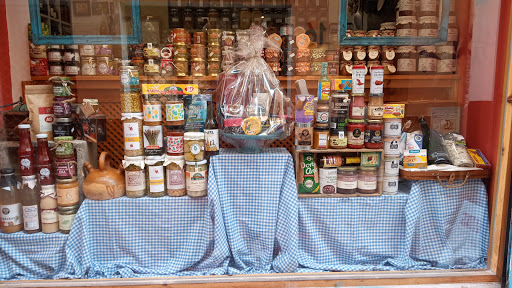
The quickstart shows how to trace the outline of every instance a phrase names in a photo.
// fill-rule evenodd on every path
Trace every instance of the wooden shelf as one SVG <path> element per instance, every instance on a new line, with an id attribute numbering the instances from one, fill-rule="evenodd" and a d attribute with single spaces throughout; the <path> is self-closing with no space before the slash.
<path id="1" fill-rule="evenodd" d="M 384 150 L 382 149 L 368 149 L 364 148 L 360 149 L 350 149 L 346 148 L 348 149 L 322 149 L 300 150 L 295 150 L 296 153 L 349 153 L 368 152 L 384 152 Z"/>

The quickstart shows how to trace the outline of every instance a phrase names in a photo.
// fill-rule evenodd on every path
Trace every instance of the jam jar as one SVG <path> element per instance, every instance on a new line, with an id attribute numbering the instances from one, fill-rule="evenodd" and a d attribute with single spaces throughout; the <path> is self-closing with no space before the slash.
<path id="1" fill-rule="evenodd" d="M 414 16 L 416 13 L 416 0 L 399 0 L 398 3 L 398 7 L 399 11 L 398 12 L 398 16 Z"/>
<path id="2" fill-rule="evenodd" d="M 358 179 L 358 192 L 362 194 L 373 194 L 377 193 L 377 167 L 361 167 L 359 168 Z"/>
<path id="3" fill-rule="evenodd" d="M 393 61 L 395 58 L 395 47 L 393 46 L 382 46 L 381 51 L 381 60 L 384 61 Z"/>
<path id="4" fill-rule="evenodd" d="M 381 48 L 380 46 L 376 46 L 370 45 L 372 46 L 368 46 L 368 60 L 379 60 L 380 58 L 381 52 Z"/>
<path id="5" fill-rule="evenodd" d="M 331 129 L 330 134 L 330 148 L 339 149 L 343 149 L 347 147 L 348 141 L 346 127 L 345 123 L 342 124 L 344 125 L 340 125 L 336 128 L 342 128 L 340 129 Z"/>
<path id="6" fill-rule="evenodd" d="M 437 56 L 439 60 L 438 59 L 437 66 L 437 73 L 442 74 L 454 74 L 457 69 L 457 62 L 456 58 L 457 58 L 455 47 L 451 45 L 444 46 L 438 46 L 436 49 Z"/>
<path id="7" fill-rule="evenodd" d="M 456 16 L 449 16 L 448 32 L 447 39 L 448 42 L 454 42 L 458 41 L 458 29 L 457 25 Z M 452 1 L 450 4 L 453 3 Z"/>
<path id="8" fill-rule="evenodd" d="M 422 46 L 418 47 L 418 70 L 419 72 L 423 72 L 427 74 L 431 74 L 436 73 L 437 69 L 437 61 L 436 50 L 435 46 Z"/>
<path id="9" fill-rule="evenodd" d="M 365 60 L 367 55 L 367 51 L 365 46 L 354 46 L 353 51 L 353 60 L 356 61 L 363 61 Z"/>
<path id="10" fill-rule="evenodd" d="M 358 185 L 358 178 L 357 167 L 349 166 L 343 167 L 338 167 L 337 176 L 337 193 L 344 194 L 356 194 Z"/>
<path id="11" fill-rule="evenodd" d="M 414 46 L 400 46 L 396 49 L 397 67 L 397 74 L 411 74 L 416 73 L 417 61 L 418 55 Z"/>
<path id="12" fill-rule="evenodd" d="M 418 29 L 418 36 L 423 37 L 438 37 L 438 20 L 436 16 L 422 16 L 424 17 L 419 17 L 418 22 L 419 22 Z"/>
<path id="13" fill-rule="evenodd" d="M 339 74 L 343 76 L 351 76 L 352 74 L 353 61 L 342 61 L 340 64 L 340 70 Z"/>
<path id="14" fill-rule="evenodd" d="M 364 141 L 365 127 L 364 120 L 353 119 L 349 119 L 348 121 L 347 130 L 347 134 L 348 142 L 347 147 L 353 149 L 360 149 L 364 147 Z"/>
<path id="15" fill-rule="evenodd" d="M 381 23 L 380 29 L 380 33 L 382 37 L 394 37 L 396 33 L 396 23 L 394 22 L 383 22 L 385 23 Z"/>
<path id="16" fill-rule="evenodd" d="M 381 149 L 383 146 L 383 121 L 381 120 L 368 120 L 365 128 L 364 147 L 370 149 Z"/>
<path id="17" fill-rule="evenodd" d="M 381 66 L 385 67 L 384 68 L 384 74 L 387 75 L 388 75 L 396 73 L 396 68 L 394 64 L 394 61 L 383 61 L 385 60 L 381 61 Z"/>
<path id="18" fill-rule="evenodd" d="M 55 124 L 53 124 L 53 133 L 54 137 L 67 136 L 74 136 L 75 127 L 74 123 L 73 118 L 57 118 Z"/>
<path id="19" fill-rule="evenodd" d="M 340 52 L 341 56 L 340 58 L 342 62 L 345 61 L 351 61 L 353 57 L 353 47 L 351 46 L 340 46 Z"/>
<path id="20" fill-rule="evenodd" d="M 418 36 L 418 26 L 417 21 L 415 16 L 402 16 L 397 18 L 396 25 L 396 36 L 399 37 L 405 37 Z"/>
<path id="21" fill-rule="evenodd" d="M 438 0 L 420 0 L 419 3 L 419 11 L 420 17 L 425 16 L 436 16 L 437 14 L 437 4 Z"/>

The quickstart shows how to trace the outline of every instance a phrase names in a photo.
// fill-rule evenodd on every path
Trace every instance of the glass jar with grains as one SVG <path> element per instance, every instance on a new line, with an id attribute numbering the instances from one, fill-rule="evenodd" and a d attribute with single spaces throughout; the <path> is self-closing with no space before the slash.
<path id="1" fill-rule="evenodd" d="M 122 113 L 122 118 L 124 138 L 124 150 L 126 156 L 144 156 L 143 131 L 143 117 L 142 113 Z"/>
<path id="2" fill-rule="evenodd" d="M 121 92 L 121 112 L 124 113 L 137 113 L 142 112 L 142 107 L 141 102 L 140 93 L 138 88 L 124 88 Z"/>
<path id="3" fill-rule="evenodd" d="M 167 194 L 172 197 L 176 197 L 188 195 L 185 188 L 185 177 L 184 164 L 185 166 L 184 156 L 166 156 L 164 165 L 166 165 L 167 189 Z"/>
<path id="4" fill-rule="evenodd" d="M 188 196 L 193 197 L 203 197 L 207 195 L 207 160 L 203 160 L 198 162 L 192 162 L 186 161 L 186 187 Z"/>
<path id="5" fill-rule="evenodd" d="M 184 135 L 184 145 L 185 161 L 202 161 L 204 158 L 204 145 L 205 147 L 204 133 L 200 132 L 185 132 Z"/>
<path id="6" fill-rule="evenodd" d="M 123 167 L 125 170 L 125 178 L 126 196 L 130 198 L 135 198 L 142 197 L 146 194 L 145 171 L 144 169 L 145 165 L 143 156 L 134 157 L 124 156 L 124 160 L 122 162 Z"/>

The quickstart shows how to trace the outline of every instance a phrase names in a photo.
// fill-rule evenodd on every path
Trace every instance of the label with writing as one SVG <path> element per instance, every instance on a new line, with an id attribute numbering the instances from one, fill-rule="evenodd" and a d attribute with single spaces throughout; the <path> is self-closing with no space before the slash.
<path id="1" fill-rule="evenodd" d="M 382 143 L 382 131 L 378 130 L 366 130 L 365 132 L 364 141 L 367 143 Z"/>
<path id="2" fill-rule="evenodd" d="M 328 123 L 329 119 L 329 112 L 327 111 L 322 111 L 318 112 L 317 110 L 317 114 L 316 121 L 318 123 L 322 123 L 324 124 Z"/>
<path id="3" fill-rule="evenodd" d="M 201 151 L 201 146 L 198 144 L 192 144 L 194 145 L 190 146 L 190 152 L 195 155 L 199 154 Z"/>
<path id="4" fill-rule="evenodd" d="M 385 52 L 385 53 L 386 60 L 390 61 L 394 59 L 395 57 L 395 51 L 393 50 L 389 50 Z"/>
<path id="5" fill-rule="evenodd" d="M 182 136 L 168 136 L 167 139 L 167 152 L 171 154 L 176 154 L 185 152 L 184 151 L 184 137 Z"/>
<path id="6" fill-rule="evenodd" d="M 207 189 L 207 171 L 195 172 L 191 172 L 187 171 L 186 174 L 187 179 L 186 183 L 186 187 L 188 191 L 203 191 Z"/>
<path id="7" fill-rule="evenodd" d="M 371 50 L 371 52 L 370 50 L 368 54 L 369 58 L 369 59 L 374 60 L 378 58 L 379 56 L 379 52 L 375 50 Z"/>
<path id="8" fill-rule="evenodd" d="M 342 52 L 343 56 L 343 59 L 347 61 L 350 61 L 352 58 L 352 51 L 344 51 Z"/>
<path id="9" fill-rule="evenodd" d="M 384 106 L 368 106 L 368 114 L 369 116 L 378 117 L 382 117 L 384 113 Z"/>
<path id="10" fill-rule="evenodd" d="M 433 58 L 420 58 L 418 61 L 418 71 L 425 72 L 436 72 L 437 64 L 437 59 Z"/>
<path id="11" fill-rule="evenodd" d="M 45 132 L 49 132 L 52 131 L 53 125 L 55 121 L 53 107 L 40 107 L 38 108 L 39 112 L 39 123 L 40 127 L 39 128 L 41 133 Z"/>
<path id="12" fill-rule="evenodd" d="M 355 129 L 352 131 L 348 131 L 347 135 L 348 141 L 349 144 L 356 145 L 363 145 L 364 143 L 364 133 L 359 129 Z"/>
<path id="13" fill-rule="evenodd" d="M 141 137 L 139 128 L 139 124 L 135 122 L 136 123 L 124 123 L 124 134 L 125 150 L 137 150 L 141 149 L 140 144 L 140 137 Z"/>
<path id="14" fill-rule="evenodd" d="M 219 151 L 220 144 L 219 143 L 219 130 L 217 129 L 206 129 L 204 130 L 205 138 L 205 151 Z"/>
<path id="15" fill-rule="evenodd" d="M 337 169 L 335 168 L 321 168 L 319 172 L 320 178 L 320 189 L 321 193 L 326 194 L 332 194 L 336 192 L 337 180 Z"/>
<path id="16" fill-rule="evenodd" d="M 149 186 L 149 193 L 154 193 L 161 192 L 165 190 L 164 179 L 165 175 L 164 174 L 164 170 L 163 166 L 148 166 Z"/>
<path id="17" fill-rule="evenodd" d="M 361 61 L 364 60 L 365 60 L 366 56 L 366 52 L 362 51 L 358 51 L 356 55 L 356 58 Z"/>
<path id="18" fill-rule="evenodd" d="M 173 170 L 167 169 L 167 189 L 175 190 L 178 189 L 184 189 L 185 187 L 185 174 L 183 169 L 175 170 Z"/>
<path id="19" fill-rule="evenodd" d="M 399 173 L 399 160 L 385 160 L 385 172 L 383 173 L 390 175 L 398 175 Z"/>
<path id="20" fill-rule="evenodd" d="M 139 77 L 132 77 L 131 74 L 133 72 L 129 71 L 122 71 L 120 75 L 120 80 L 122 85 L 139 85 Z"/>
<path id="21" fill-rule="evenodd" d="M 372 181 L 358 180 L 358 189 L 365 190 L 373 190 L 377 189 L 377 181 Z"/>
<path id="22" fill-rule="evenodd" d="M 131 191 L 136 191 L 145 189 L 145 172 L 146 171 L 143 170 L 139 171 L 125 171 L 125 178 L 126 190 Z"/>
<path id="23" fill-rule="evenodd" d="M 58 51 L 49 51 L 51 52 L 47 52 L 48 57 L 49 61 L 55 62 L 62 61 L 63 59 L 63 57 L 62 52 Z"/>
<path id="24" fill-rule="evenodd" d="M 397 71 L 402 72 L 416 72 L 416 59 L 406 58 L 404 59 L 397 59 Z"/>
<path id="25" fill-rule="evenodd" d="M 435 0 L 421 0 L 420 3 L 420 11 L 425 12 L 436 12 L 437 1 Z"/>
<path id="26" fill-rule="evenodd" d="M 329 100 L 330 92 L 330 82 L 319 82 L 318 85 L 318 93 L 317 95 L 319 100 Z"/>
<path id="27" fill-rule="evenodd" d="M 13 226 L 22 224 L 22 205 L 19 203 L 15 204 L 7 205 L 0 205 L 0 211 L 1 226 Z"/>
<path id="28" fill-rule="evenodd" d="M 74 187 L 76 188 L 68 188 L 64 189 L 60 188 L 57 189 L 57 201 L 59 205 L 71 205 L 76 204 L 79 200 L 79 192 L 78 187 Z"/>
<path id="29" fill-rule="evenodd" d="M 183 103 L 178 103 L 176 104 L 166 104 L 166 121 L 179 121 L 184 120 L 184 110 Z"/>
<path id="30" fill-rule="evenodd" d="M 352 108 L 351 106 L 351 115 L 354 116 L 364 116 L 365 109 L 364 108 L 364 107 L 353 106 Z"/>
<path id="31" fill-rule="evenodd" d="M 355 176 L 353 181 L 347 180 L 338 180 L 337 183 L 337 187 L 343 189 L 356 189 L 358 184 L 357 179 Z"/>
<path id="32" fill-rule="evenodd" d="M 27 230 L 36 230 L 40 228 L 39 225 L 39 214 L 38 205 L 32 205 L 28 206 L 23 206 L 23 211 L 24 229 Z"/>
<path id="33" fill-rule="evenodd" d="M 375 94 L 382 94 L 383 92 L 384 68 L 374 68 L 371 68 L 371 70 L 370 93 Z"/>
<path id="34" fill-rule="evenodd" d="M 448 28 L 448 32 L 447 41 L 450 42 L 454 42 L 458 41 L 458 29 L 456 28 Z"/>
<path id="35" fill-rule="evenodd" d="M 319 193 L 319 184 L 316 180 L 317 177 L 316 172 L 316 164 L 314 160 L 314 154 L 307 153 L 303 155 L 303 160 L 300 164 L 300 169 L 302 170 L 303 178 L 299 183 L 298 187 L 299 193 Z"/>
<path id="36" fill-rule="evenodd" d="M 81 67 L 82 73 L 82 75 L 96 75 L 95 64 L 87 63 L 83 63 Z"/>
<path id="37" fill-rule="evenodd" d="M 56 210 L 57 209 L 50 209 L 46 210 L 41 210 L 41 222 L 44 224 L 50 224 L 57 223 L 58 221 L 58 214 Z"/>
<path id="38" fill-rule="evenodd" d="M 365 67 L 363 66 L 353 66 L 352 69 L 352 93 L 355 94 L 363 94 L 364 92 L 365 72 Z"/>
<path id="39" fill-rule="evenodd" d="M 64 215 L 60 215 L 60 213 L 58 217 L 59 221 L 59 229 L 63 231 L 67 231 L 71 230 L 72 225 L 76 214 Z"/>
<path id="40" fill-rule="evenodd" d="M 438 35 L 438 30 L 436 29 L 422 29 L 418 30 L 418 36 L 427 37 L 437 37 Z"/>
<path id="41" fill-rule="evenodd" d="M 416 1 L 414 0 L 400 0 L 398 4 L 400 11 L 415 11 L 416 9 Z"/>
<path id="42" fill-rule="evenodd" d="M 396 32 L 396 36 L 399 37 L 404 37 L 417 36 L 418 30 L 416 29 L 397 29 Z"/>
<path id="43" fill-rule="evenodd" d="M 163 146 L 163 126 L 159 125 L 157 126 L 143 126 L 144 144 L 144 149 L 147 150 L 162 150 Z"/>
<path id="44" fill-rule="evenodd" d="M 318 139 L 318 148 L 327 148 L 328 139 L 328 135 L 324 133 L 320 133 Z"/>
<path id="45" fill-rule="evenodd" d="M 455 59 L 440 59 L 442 60 L 438 60 L 437 68 L 437 72 L 440 73 L 455 73 L 456 71 L 456 65 L 457 63 Z"/>

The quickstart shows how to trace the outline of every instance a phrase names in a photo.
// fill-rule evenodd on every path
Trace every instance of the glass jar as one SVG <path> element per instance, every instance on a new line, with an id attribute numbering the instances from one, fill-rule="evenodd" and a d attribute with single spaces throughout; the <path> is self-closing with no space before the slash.
<path id="1" fill-rule="evenodd" d="M 53 133 L 54 137 L 67 136 L 73 136 L 75 130 L 74 127 L 74 123 L 73 118 L 57 118 L 55 124 L 53 124 Z"/>
<path id="2" fill-rule="evenodd" d="M 41 199 L 40 205 L 41 213 L 42 233 L 53 233 L 58 231 L 59 229 L 57 209 L 57 200 L 56 185 L 41 185 L 41 191 L 40 195 Z"/>
<path id="3" fill-rule="evenodd" d="M 161 96 L 159 95 L 152 94 L 144 95 L 143 111 L 144 117 L 144 121 L 146 125 L 162 125 L 162 104 L 159 98 Z"/>
<path id="4" fill-rule="evenodd" d="M 354 46 L 353 49 L 353 61 L 363 61 L 365 60 L 367 55 L 367 51 L 366 46 Z"/>
<path id="5" fill-rule="evenodd" d="M 343 128 L 341 129 L 331 129 L 330 134 L 330 148 L 338 149 L 342 149 L 347 148 L 348 140 L 346 130 L 346 125 L 341 125 L 336 128 Z"/>
<path id="6" fill-rule="evenodd" d="M 397 17 L 396 24 L 396 36 L 399 37 L 407 37 L 418 36 L 418 26 L 417 21 L 415 16 L 400 16 L 402 17 Z"/>
<path id="7" fill-rule="evenodd" d="M 360 167 L 359 170 L 358 178 L 358 182 L 357 189 L 358 187 L 358 192 L 362 194 L 373 194 L 377 193 L 377 167 Z"/>
<path id="8" fill-rule="evenodd" d="M 448 42 L 454 42 L 458 41 L 458 29 L 457 25 L 456 16 L 449 16 L 448 32 L 447 39 Z M 450 4 L 453 3 L 452 1 Z"/>
<path id="9" fill-rule="evenodd" d="M 182 156 L 184 153 L 184 131 L 181 129 L 177 129 L 174 127 L 168 127 L 166 141 L 166 147 L 167 155 L 172 156 Z M 174 129 L 176 130 L 171 130 Z"/>
<path id="10" fill-rule="evenodd" d="M 64 74 L 67 76 L 75 76 L 79 75 L 80 69 L 80 62 L 76 61 L 72 61 L 74 62 L 65 62 L 64 69 Z"/>
<path id="11" fill-rule="evenodd" d="M 137 113 L 142 112 L 141 98 L 140 93 L 138 88 L 132 88 L 124 87 L 121 91 L 121 113 Z"/>
<path id="12" fill-rule="evenodd" d="M 303 151 L 304 150 L 310 150 L 313 144 L 313 122 L 305 123 L 296 122 L 295 125 L 295 149 Z"/>
<path id="13" fill-rule="evenodd" d="M 161 59 L 160 62 L 160 72 L 162 76 L 162 77 L 167 76 L 174 76 L 174 66 L 173 59 Z"/>
<path id="14" fill-rule="evenodd" d="M 164 160 L 165 160 L 164 156 L 147 156 L 145 159 L 146 181 L 145 179 L 146 184 L 147 194 L 150 197 L 163 197 L 166 193 L 165 182 Z"/>
<path id="15" fill-rule="evenodd" d="M 151 59 L 149 59 L 145 62 L 144 63 L 143 70 L 145 75 L 148 76 L 155 76 L 160 74 L 160 67 L 159 60 Z"/>
<path id="16" fill-rule="evenodd" d="M 81 56 L 95 56 L 95 54 L 94 45 L 80 45 L 79 48 L 79 52 Z"/>
<path id="17" fill-rule="evenodd" d="M 79 50 L 78 45 L 66 45 L 64 49 L 64 51 L 63 58 L 64 62 L 79 62 Z"/>
<path id="18" fill-rule="evenodd" d="M 417 61 L 418 55 L 414 46 L 400 46 L 396 49 L 397 67 L 397 74 L 411 74 L 416 73 Z"/>
<path id="19" fill-rule="evenodd" d="M 436 16 L 422 16 L 424 17 L 419 17 L 418 22 L 419 22 L 418 29 L 418 36 L 423 37 L 438 37 L 438 20 Z"/>
<path id="20" fill-rule="evenodd" d="M 401 153 L 400 144 L 401 140 L 399 136 L 395 137 L 387 136 L 383 139 L 384 145 L 383 143 L 384 149 L 384 155 L 400 155 Z"/>
<path id="21" fill-rule="evenodd" d="M 176 72 L 176 76 L 181 77 L 190 75 L 189 74 L 189 62 L 185 60 L 175 60 L 174 63 L 175 68 Z"/>
<path id="22" fill-rule="evenodd" d="M 341 61 L 351 61 L 353 57 L 353 47 L 351 46 L 340 46 Z"/>
<path id="23" fill-rule="evenodd" d="M 195 59 L 191 61 L 191 70 L 192 76 L 199 77 L 205 76 L 206 74 L 206 61 L 201 59 Z"/>
<path id="24" fill-rule="evenodd" d="M 184 132 L 184 153 L 186 161 L 202 161 L 204 158 L 204 145 L 205 147 L 204 132 Z"/>
<path id="25" fill-rule="evenodd" d="M 194 32 L 193 37 L 193 43 L 195 44 L 199 44 L 203 45 L 204 48 L 207 43 L 207 36 L 206 32 L 202 31 L 196 31 L 198 32 Z"/>
<path id="26" fill-rule="evenodd" d="M 365 129 L 365 133 L 364 142 L 365 148 L 372 149 L 381 149 L 383 145 L 383 124 L 382 120 L 368 120 Z"/>
<path id="27" fill-rule="evenodd" d="M 190 10 L 189 8 L 183 10 L 183 28 L 189 30 L 194 29 L 194 21 L 193 19 L 194 13 L 191 8 Z"/>
<path id="28" fill-rule="evenodd" d="M 163 155 L 164 151 L 163 140 L 163 135 L 164 131 L 162 125 L 143 125 L 144 145 L 144 155 L 147 156 Z M 148 122 L 144 124 L 152 123 L 153 122 Z"/>
<path id="29" fill-rule="evenodd" d="M 346 123 L 348 116 L 348 110 L 345 111 L 341 110 L 343 111 L 332 113 L 331 112 L 330 119 L 330 129 L 346 129 Z"/>
<path id="30" fill-rule="evenodd" d="M 132 60 L 143 60 L 144 56 L 144 45 L 140 44 L 132 44 L 130 47 L 130 55 Z"/>
<path id="31" fill-rule="evenodd" d="M 442 74 L 454 74 L 457 69 L 457 57 L 455 47 L 451 45 L 444 46 L 438 46 L 436 49 L 437 56 L 439 60 L 438 59 L 437 66 L 437 73 Z"/>
<path id="32" fill-rule="evenodd" d="M 384 120 L 384 135 L 387 136 L 397 137 L 401 136 L 402 128 L 402 119 L 400 118 L 387 118 L 385 119 Z"/>
<path id="33" fill-rule="evenodd" d="M 200 44 L 192 44 L 190 50 L 190 57 L 192 60 L 196 60 L 198 59 L 202 60 L 206 60 L 206 49 L 204 45 Z"/>
<path id="34" fill-rule="evenodd" d="M 57 136 L 59 137 L 54 137 L 54 141 L 56 145 L 55 154 L 55 158 L 66 158 L 73 157 L 74 155 L 73 137 L 71 136 Z"/>
<path id="35" fill-rule="evenodd" d="M 436 73 L 437 69 L 437 61 L 436 50 L 435 46 L 421 46 L 419 47 L 418 48 L 418 71 L 421 72 L 428 74 L 432 74 Z"/>
<path id="36" fill-rule="evenodd" d="M 314 127 L 313 142 L 313 148 L 322 150 L 325 149 L 329 149 L 329 139 L 330 135 L 329 128 L 327 127 L 323 128 L 319 127 L 315 128 Z"/>
<path id="37" fill-rule="evenodd" d="M 365 113 L 365 104 L 364 97 L 365 99 L 365 94 L 352 94 L 352 101 L 350 102 L 349 117 L 352 119 L 364 119 Z"/>
<path id="38" fill-rule="evenodd" d="M 52 76 L 55 76 L 64 75 L 64 66 L 62 62 L 49 62 L 49 66 L 50 72 L 48 73 Z"/>
<path id="39" fill-rule="evenodd" d="M 74 98 L 66 97 L 54 97 L 53 102 L 54 114 L 56 118 L 68 118 L 72 116 L 72 107 L 71 103 L 74 102 Z"/>
<path id="40" fill-rule="evenodd" d="M 166 156 L 165 160 L 166 168 L 166 174 L 167 194 L 172 197 L 178 197 L 187 195 L 186 186 L 185 174 L 184 167 L 185 162 L 184 160 L 184 156 Z"/>
<path id="41" fill-rule="evenodd" d="M 393 61 L 395 58 L 395 47 L 393 46 L 382 46 L 381 53 L 381 60 L 384 61 L 384 60 L 389 61 Z"/>
<path id="42" fill-rule="evenodd" d="M 77 176 L 77 163 L 75 158 L 74 155 L 73 155 L 68 158 L 55 158 L 55 162 L 56 176 L 57 179 L 69 179 Z"/>
<path id="43" fill-rule="evenodd" d="M 420 0 L 419 3 L 419 8 L 420 16 L 436 16 L 437 14 L 437 0 Z"/>
<path id="44" fill-rule="evenodd" d="M 380 30 L 371 30 L 366 33 L 366 37 L 378 37 L 382 36 L 380 34 Z"/>
<path id="45" fill-rule="evenodd" d="M 385 155 L 384 160 L 384 174 L 388 175 L 397 176 L 399 175 L 400 157 L 399 155 Z"/>
<path id="46" fill-rule="evenodd" d="M 63 61 L 63 49 L 61 45 L 49 45 L 47 49 L 47 57 L 49 62 L 59 62 Z"/>
<path id="47" fill-rule="evenodd" d="M 95 53 L 96 56 L 99 56 L 112 57 L 113 53 L 112 52 L 112 45 L 108 44 L 104 44 L 100 45 L 94 45 Z"/>
<path id="48" fill-rule="evenodd" d="M 338 167 L 337 176 L 337 193 L 344 194 L 356 194 L 358 185 L 358 178 L 357 167 L 345 166 L 347 167 Z"/>
<path id="49" fill-rule="evenodd" d="M 144 157 L 140 156 L 135 157 L 125 156 L 122 162 L 125 172 L 125 178 L 126 196 L 130 198 L 136 198 L 143 197 L 146 193 L 146 184 L 145 169 Z"/>
<path id="50" fill-rule="evenodd" d="M 126 156 L 144 156 L 143 129 L 143 117 L 142 113 L 121 113 L 122 118 L 121 119 L 123 124 L 124 142 L 124 152 Z"/>
<path id="51" fill-rule="evenodd" d="M 167 100 L 165 106 L 165 114 L 166 116 L 165 121 L 165 125 L 170 126 L 180 126 L 185 124 L 184 115 L 184 103 L 182 95 L 167 95 Z"/>
<path id="52" fill-rule="evenodd" d="M 384 94 L 370 94 L 369 96 L 368 111 L 368 119 L 381 119 L 383 118 L 384 110 Z"/>
<path id="53" fill-rule="evenodd" d="M 381 51 L 381 47 L 379 46 L 375 46 L 371 45 L 373 46 L 368 46 L 368 60 L 378 60 L 380 59 Z"/>
<path id="54" fill-rule="evenodd" d="M 222 52 L 221 47 L 220 45 L 214 45 L 210 44 L 208 47 L 208 60 L 211 61 L 220 61 L 222 56 Z"/>
<path id="55" fill-rule="evenodd" d="M 73 177 L 69 179 L 57 179 L 56 189 L 57 193 L 57 206 L 73 206 L 79 203 L 79 185 L 78 181 L 76 177 Z"/>
<path id="56" fill-rule="evenodd" d="M 158 45 L 156 45 L 152 43 L 145 43 L 144 46 L 143 50 L 143 54 L 145 59 L 159 59 L 160 55 L 160 51 Z"/>
<path id="57" fill-rule="evenodd" d="M 174 44 L 174 52 L 173 56 L 175 61 L 180 61 L 187 60 L 189 59 L 188 48 L 186 44 Z"/>
<path id="58" fill-rule="evenodd" d="M 218 76 L 218 75 L 220 72 L 220 61 L 209 61 L 208 64 L 208 75 L 211 76 Z"/>
<path id="59" fill-rule="evenodd" d="M 307 48 L 304 48 L 300 49 L 296 49 L 295 52 L 296 61 L 299 62 L 311 62 L 311 50 Z"/>
<path id="60" fill-rule="evenodd" d="M 59 231 L 64 234 L 69 234 L 72 227 L 73 222 L 77 212 L 79 208 L 78 204 L 73 206 L 65 207 L 59 207 L 58 209 L 59 213 L 58 217 L 59 227 Z"/>
<path id="61" fill-rule="evenodd" d="M 319 100 L 317 101 L 316 110 L 316 120 L 315 127 L 320 127 L 324 128 L 329 126 L 329 101 L 327 100 Z"/>
<path id="62" fill-rule="evenodd" d="M 398 11 L 398 16 L 412 16 L 416 14 L 416 0 L 400 0 L 397 5 L 399 12 Z"/>
<path id="63" fill-rule="evenodd" d="M 345 76 L 351 76 L 352 74 L 353 61 L 342 61 L 340 64 L 340 75 Z"/>
<path id="64" fill-rule="evenodd" d="M 240 29 L 243 30 L 249 29 L 250 26 L 252 22 L 252 15 L 249 9 L 244 7 L 244 8 L 241 9 L 239 13 L 240 15 Z"/>
<path id="65" fill-rule="evenodd" d="M 188 196 L 193 197 L 202 197 L 207 196 L 207 188 L 208 184 L 207 179 L 207 172 L 208 168 L 206 159 L 198 162 L 194 162 L 186 161 L 186 188 Z"/>
<path id="66" fill-rule="evenodd" d="M 347 147 L 353 149 L 360 149 L 364 147 L 364 143 L 365 127 L 364 120 L 354 119 L 350 119 L 348 120 L 347 131 Z"/>
<path id="67" fill-rule="evenodd" d="M 96 75 L 113 75 L 112 70 L 113 72 L 113 61 L 108 57 L 97 57 L 96 60 Z"/>
<path id="68" fill-rule="evenodd" d="M 380 33 L 382 37 L 394 37 L 396 32 L 396 23 L 394 22 L 385 22 L 380 24 Z"/>

